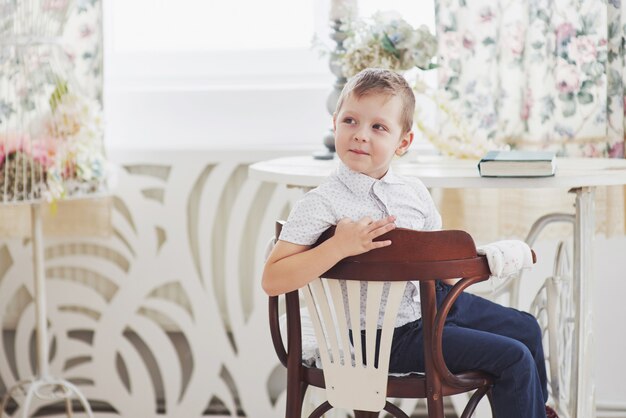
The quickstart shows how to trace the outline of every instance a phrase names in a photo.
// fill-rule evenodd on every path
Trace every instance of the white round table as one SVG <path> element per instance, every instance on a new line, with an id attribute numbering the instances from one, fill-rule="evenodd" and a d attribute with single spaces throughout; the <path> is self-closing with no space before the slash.
<path id="1" fill-rule="evenodd" d="M 406 176 L 420 178 L 427 187 L 442 188 L 555 188 L 570 189 L 575 188 L 626 184 L 626 159 L 589 159 L 577 158 L 557 159 L 557 174 L 553 177 L 519 178 L 491 178 L 479 177 L 476 160 L 462 160 L 439 157 L 422 157 L 405 160 L 401 158 L 396 160 L 393 165 L 394 172 Z M 249 175 L 258 180 L 299 187 L 316 187 L 327 177 L 338 164 L 338 160 L 317 160 L 307 156 L 280 158 L 256 163 L 250 166 Z"/>
<path id="2" fill-rule="evenodd" d="M 409 156 L 395 160 L 393 167 L 395 173 L 410 177 L 418 177 L 429 188 L 491 188 L 495 189 L 510 188 L 528 189 L 545 188 L 562 189 L 576 194 L 575 212 L 572 216 L 574 227 L 573 293 L 575 310 L 575 317 L 571 374 L 570 400 L 567 408 L 572 418 L 595 418 L 595 386 L 593 378 L 593 331 L 592 327 L 593 275 L 593 244 L 595 227 L 594 210 L 594 190 L 596 186 L 626 185 L 626 159 L 557 159 L 557 171 L 555 177 L 517 178 L 480 178 L 477 167 L 478 161 L 433 157 L 413 158 Z M 316 160 L 309 156 L 282 158 L 255 163 L 249 167 L 249 176 L 258 180 L 308 189 L 319 185 L 337 166 L 339 160 Z"/>

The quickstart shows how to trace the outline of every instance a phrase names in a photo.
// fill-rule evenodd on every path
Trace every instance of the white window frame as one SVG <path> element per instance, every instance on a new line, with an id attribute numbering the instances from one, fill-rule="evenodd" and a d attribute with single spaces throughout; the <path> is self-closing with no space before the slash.
<path id="1" fill-rule="evenodd" d="M 266 147 L 295 148 L 302 147 L 323 148 L 322 139 L 331 125 L 331 117 L 326 108 L 326 102 L 336 78 L 328 69 L 328 57 L 322 57 L 312 48 L 289 48 L 246 51 L 235 50 L 188 52 L 122 52 L 112 50 L 113 26 L 111 20 L 116 3 L 134 0 L 108 0 L 103 3 L 104 50 L 104 98 L 107 123 L 107 143 L 113 147 L 149 149 L 166 147 L 207 148 Z M 328 15 L 331 0 L 316 0 L 315 19 L 318 37 L 330 45 Z M 395 3 L 410 0 L 388 0 Z M 414 143 L 413 149 L 421 147 Z"/>
<path id="2" fill-rule="evenodd" d="M 108 80 L 123 84 L 130 83 L 134 86 L 179 85 L 186 87 L 191 85 L 212 86 L 292 85 L 323 86 L 331 86 L 334 79 L 328 68 L 328 57 L 320 57 L 320 52 L 311 47 L 258 50 L 243 50 L 168 52 L 125 52 L 115 51 L 113 47 L 114 26 L 112 20 L 116 7 L 123 7 L 129 0 L 109 0 L 103 2 L 106 67 L 105 74 Z M 316 36 L 330 47 L 335 47 L 329 37 L 329 24 L 328 17 L 331 0 L 320 1 L 315 0 L 314 23 Z M 359 0 L 362 13 L 370 15 L 379 2 L 383 10 L 400 7 L 415 0 L 388 0 L 383 3 L 376 0 Z M 425 23 L 434 31 L 434 20 L 425 16 L 434 16 L 434 5 L 430 3 L 422 3 L 418 12 L 420 22 L 415 22 L 417 16 L 411 16 L 412 23 Z"/>
<path id="3" fill-rule="evenodd" d="M 131 85 L 135 88 L 173 87 L 178 86 L 185 88 L 192 86 L 223 88 L 240 88 L 244 86 L 298 86 L 305 85 L 309 87 L 320 86 L 331 86 L 334 79 L 328 68 L 328 58 L 320 57 L 320 52 L 311 47 L 258 50 L 188 51 L 175 52 L 145 51 L 132 53 L 115 51 L 113 47 L 113 36 L 114 26 L 111 20 L 116 3 L 129 0 L 111 0 L 103 3 L 104 49 L 107 64 L 104 69 L 106 78 L 119 86 Z M 316 33 L 321 38 L 328 38 L 329 29 L 327 21 L 329 5 L 325 2 L 316 1 L 315 20 Z M 332 45 L 330 38 L 327 45 Z"/>

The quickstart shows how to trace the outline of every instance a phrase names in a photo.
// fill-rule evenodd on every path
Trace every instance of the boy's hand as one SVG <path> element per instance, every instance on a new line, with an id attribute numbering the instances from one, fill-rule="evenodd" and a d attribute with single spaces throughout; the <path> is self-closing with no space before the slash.
<path id="1" fill-rule="evenodd" d="M 335 234 L 333 237 L 337 249 L 344 258 L 349 256 L 361 254 L 377 248 L 385 247 L 391 244 L 391 240 L 379 241 L 373 241 L 373 240 L 396 227 L 394 222 L 396 217 L 392 215 L 377 221 L 373 221 L 370 217 L 365 217 L 356 222 L 353 221 L 348 218 L 344 218 L 337 223 Z"/>

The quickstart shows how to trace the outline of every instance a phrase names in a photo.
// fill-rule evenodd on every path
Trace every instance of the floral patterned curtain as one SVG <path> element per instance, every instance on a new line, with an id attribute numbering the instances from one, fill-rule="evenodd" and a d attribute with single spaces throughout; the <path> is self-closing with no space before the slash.
<path id="1" fill-rule="evenodd" d="M 515 148 L 549 148 L 567 156 L 604 157 L 624 157 L 624 60 L 623 47 L 625 18 L 620 0 L 437 0 L 437 23 L 440 42 L 440 84 L 455 108 L 462 113 L 474 138 L 491 140 L 497 144 L 509 144 Z"/>
<path id="2" fill-rule="evenodd" d="M 65 27 L 63 38 L 65 50 L 74 67 L 75 77 L 85 92 L 89 96 L 102 102 L 103 64 L 102 35 L 102 7 L 101 0 L 78 0 L 70 15 Z"/>
<path id="3" fill-rule="evenodd" d="M 71 9 L 64 27 L 62 39 L 62 44 L 66 54 L 74 68 L 74 76 L 86 94 L 101 102 L 102 90 L 102 19 L 101 0 L 77 0 Z M 0 16 L 2 16 L 2 24 L 9 26 L 8 20 L 14 19 L 15 7 L 13 1 L 1 1 L 0 6 Z M 52 9 L 64 9 L 70 0 L 45 0 L 41 2 L 41 8 Z M 2 102 L 0 97 L 0 113 L 15 108 L 15 104 Z"/>
<path id="4" fill-rule="evenodd" d="M 461 118 L 469 135 L 458 135 L 453 124 L 442 124 L 439 131 L 443 138 L 460 137 L 495 148 L 506 144 L 518 149 L 551 149 L 567 157 L 624 157 L 624 39 L 626 15 L 620 0 L 436 0 L 436 8 L 439 45 L 439 86 L 449 105 Z M 571 211 L 574 196 L 552 191 L 535 191 L 526 197 L 519 191 L 482 190 L 471 194 L 459 190 L 443 192 L 440 203 L 447 227 L 464 227 L 484 240 L 498 239 L 507 236 L 523 237 L 534 219 L 544 213 L 556 209 Z M 624 193 L 621 187 L 599 188 L 596 193 L 597 229 L 610 235 L 624 232 Z M 477 147 L 477 158 L 485 151 Z"/>

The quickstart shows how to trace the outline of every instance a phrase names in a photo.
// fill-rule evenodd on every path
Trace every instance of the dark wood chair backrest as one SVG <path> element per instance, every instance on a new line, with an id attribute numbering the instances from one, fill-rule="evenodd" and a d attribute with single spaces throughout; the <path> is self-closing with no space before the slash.
<path id="1" fill-rule="evenodd" d="M 378 240 L 392 240 L 391 245 L 362 254 L 346 258 L 325 273 L 322 277 L 351 280 L 384 281 L 435 280 L 489 275 L 489 270 L 484 258 L 477 256 L 475 245 L 470 235 L 463 231 L 454 230 L 438 231 L 418 231 L 401 228 L 397 228 L 381 236 Z M 332 227 L 323 233 L 315 245 L 318 245 L 333 236 L 336 227 Z"/>

